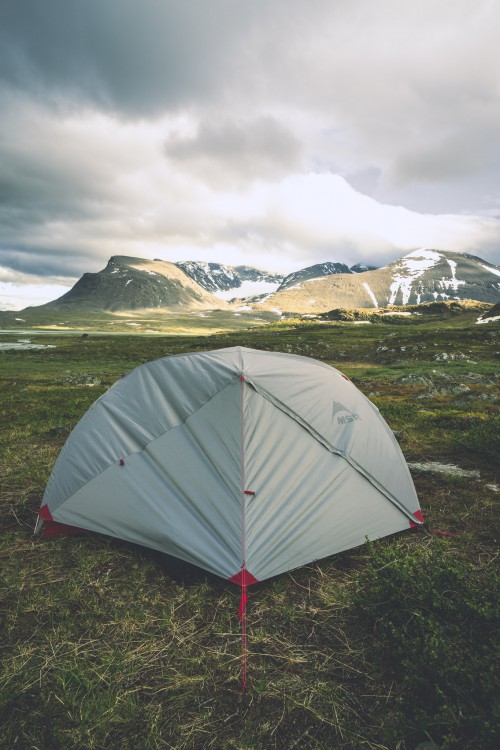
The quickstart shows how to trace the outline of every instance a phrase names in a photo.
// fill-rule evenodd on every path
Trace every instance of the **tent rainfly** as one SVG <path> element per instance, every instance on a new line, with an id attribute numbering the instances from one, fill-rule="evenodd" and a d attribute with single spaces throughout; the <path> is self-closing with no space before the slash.
<path id="1" fill-rule="evenodd" d="M 46 523 L 46 535 L 57 530 L 59 524 L 87 529 L 129 541 L 173 555 L 240 585 L 244 611 L 247 586 L 316 560 L 421 523 L 423 519 L 410 473 L 398 444 L 376 407 L 339 370 L 308 357 L 236 347 L 167 357 L 139 366 L 121 379 L 94 403 L 71 433 L 52 471 L 39 514 Z"/>
<path id="2" fill-rule="evenodd" d="M 122 378 L 94 403 L 72 432 L 58 457 L 45 492 L 40 513 L 42 519 L 95 531 L 165 552 L 240 584 L 244 577 L 250 584 L 361 544 L 367 539 L 383 537 L 422 522 L 422 514 L 407 465 L 392 432 L 376 408 L 343 374 L 325 363 L 301 356 L 236 347 L 222 350 L 165 357 L 138 367 Z"/>

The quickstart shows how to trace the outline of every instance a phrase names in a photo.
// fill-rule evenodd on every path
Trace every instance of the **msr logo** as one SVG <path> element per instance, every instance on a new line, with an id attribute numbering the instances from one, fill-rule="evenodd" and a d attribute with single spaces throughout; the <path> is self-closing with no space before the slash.
<path id="1" fill-rule="evenodd" d="M 361 421 L 359 414 L 350 412 L 348 408 L 343 404 L 334 400 L 332 403 L 332 423 L 336 419 L 338 424 L 347 424 L 352 423 L 357 421 Z"/>
<path id="2" fill-rule="evenodd" d="M 353 413 L 345 416 L 337 416 L 337 420 L 338 424 L 345 424 L 352 423 L 357 421 L 361 421 L 361 417 L 357 414 Z"/>

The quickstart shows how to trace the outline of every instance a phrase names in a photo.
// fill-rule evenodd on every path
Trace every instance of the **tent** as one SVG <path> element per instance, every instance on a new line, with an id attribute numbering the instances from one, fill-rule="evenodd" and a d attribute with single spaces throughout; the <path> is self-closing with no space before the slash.
<path id="1" fill-rule="evenodd" d="M 307 563 L 423 522 L 411 476 L 396 439 L 376 408 L 341 372 L 326 364 L 307 357 L 238 347 L 166 357 L 140 366 L 122 378 L 97 400 L 72 431 L 52 471 L 39 514 L 48 524 L 48 531 L 57 524 L 88 529 L 155 549 L 188 561 L 244 587 Z"/>

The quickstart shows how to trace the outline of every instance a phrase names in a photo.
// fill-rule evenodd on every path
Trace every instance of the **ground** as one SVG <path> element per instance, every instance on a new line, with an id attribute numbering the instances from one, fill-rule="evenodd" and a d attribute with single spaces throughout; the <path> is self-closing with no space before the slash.
<path id="1" fill-rule="evenodd" d="M 498 579 L 495 566 L 498 547 L 497 507 L 500 488 L 500 324 L 475 325 L 479 312 L 471 311 L 368 322 L 283 322 L 216 336 L 24 334 L 0 334 L 0 558 L 2 565 L 0 599 L 0 747 L 15 748 L 226 750 L 366 748 L 412 750 L 422 743 L 443 748 L 496 748 L 499 713 L 495 674 L 499 672 L 494 630 L 498 615 Z M 314 356 L 342 370 L 375 403 L 395 433 L 410 465 L 426 521 L 425 526 L 339 554 L 250 588 L 248 609 L 249 669 L 247 693 L 242 695 L 238 590 L 233 585 L 152 551 L 100 536 L 33 540 L 32 533 L 45 484 L 67 434 L 96 398 L 120 376 L 137 365 L 166 354 L 239 345 Z M 2 349 L 1 344 L 22 343 L 19 338 L 54 348 Z"/>

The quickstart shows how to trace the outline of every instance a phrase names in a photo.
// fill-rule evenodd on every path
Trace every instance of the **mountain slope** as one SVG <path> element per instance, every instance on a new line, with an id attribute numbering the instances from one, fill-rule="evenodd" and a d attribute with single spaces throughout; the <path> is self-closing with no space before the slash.
<path id="1" fill-rule="evenodd" d="M 70 291 L 59 298 L 40 307 L 46 309 L 58 309 L 79 308 L 110 311 L 131 310 L 146 308 L 180 307 L 187 308 L 223 308 L 225 304 L 210 294 L 188 276 L 175 264 L 159 260 L 153 261 L 125 256 L 113 256 L 104 269 L 96 273 L 85 273 Z"/>
<path id="2" fill-rule="evenodd" d="M 277 309 L 288 312 L 307 313 L 325 312 L 338 307 L 365 308 L 382 307 L 388 305 L 418 304 L 437 300 L 470 299 L 486 302 L 497 302 L 500 298 L 500 268 L 474 256 L 450 252 L 422 249 L 413 252 L 383 268 L 356 274 L 336 274 L 300 283 L 272 294 L 261 303 L 263 309 Z"/>
<path id="3" fill-rule="evenodd" d="M 307 267 L 298 271 L 291 273 L 285 277 L 277 291 L 282 291 L 293 287 L 307 280 L 315 279 L 334 274 L 350 274 L 351 271 L 347 265 L 342 263 L 326 262 Z"/>
<path id="4" fill-rule="evenodd" d="M 249 294 L 252 284 L 258 285 L 267 284 L 277 288 L 283 279 L 281 275 L 260 270 L 246 265 L 230 266 L 213 262 L 189 261 L 180 261 L 175 264 L 196 282 L 207 291 L 216 293 L 221 291 L 238 290 L 245 284 L 245 294 Z"/>
<path id="5" fill-rule="evenodd" d="M 350 267 L 343 263 L 331 262 L 325 262 L 310 266 L 292 273 L 285 277 L 277 291 L 282 291 L 285 289 L 290 288 L 307 280 L 316 279 L 335 274 L 350 274 L 363 273 L 369 270 L 375 270 L 375 266 L 367 266 L 361 263 L 356 264 Z"/>

